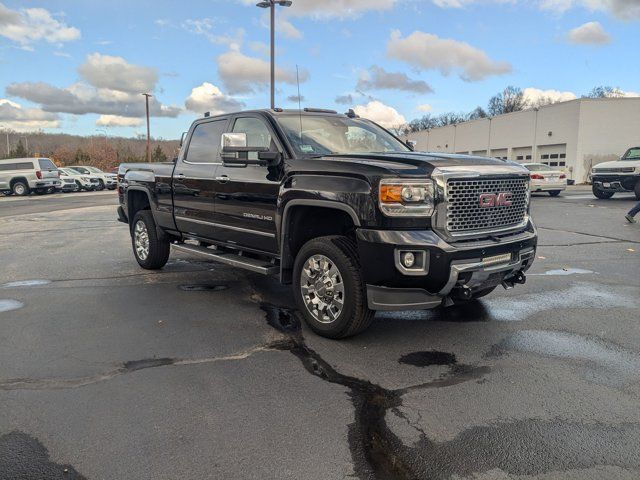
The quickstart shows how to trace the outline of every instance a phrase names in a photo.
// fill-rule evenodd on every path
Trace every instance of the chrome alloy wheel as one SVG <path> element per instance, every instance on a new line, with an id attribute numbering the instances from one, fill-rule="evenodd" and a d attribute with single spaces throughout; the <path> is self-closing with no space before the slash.
<path id="1" fill-rule="evenodd" d="M 138 220 L 135 225 L 134 230 L 134 242 L 136 253 L 139 259 L 143 261 L 146 260 L 149 254 L 149 237 L 147 227 L 143 220 Z"/>
<path id="2" fill-rule="evenodd" d="M 300 285 L 302 296 L 307 310 L 315 319 L 321 323 L 329 324 L 336 320 L 342 312 L 345 299 L 345 289 L 342 276 L 336 265 L 328 257 L 318 254 L 307 259 L 301 272 Z"/>

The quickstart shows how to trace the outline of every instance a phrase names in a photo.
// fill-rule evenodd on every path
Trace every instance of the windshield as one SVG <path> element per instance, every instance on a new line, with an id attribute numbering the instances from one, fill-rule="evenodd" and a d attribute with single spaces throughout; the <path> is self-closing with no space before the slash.
<path id="1" fill-rule="evenodd" d="M 86 167 L 86 169 L 93 173 L 101 174 L 105 173 L 99 169 L 95 167 Z"/>
<path id="2" fill-rule="evenodd" d="M 399 152 L 409 152 L 409 148 L 383 129 L 367 121 L 338 116 L 283 115 L 278 117 L 278 122 L 298 155 L 348 154 L 355 153 Z"/>
<path id="3" fill-rule="evenodd" d="M 621 160 L 640 160 L 640 147 L 633 147 L 635 148 L 630 148 L 624 155 Z"/>
<path id="4" fill-rule="evenodd" d="M 73 170 L 82 174 L 90 174 L 91 172 L 85 168 L 83 167 L 69 167 Z"/>

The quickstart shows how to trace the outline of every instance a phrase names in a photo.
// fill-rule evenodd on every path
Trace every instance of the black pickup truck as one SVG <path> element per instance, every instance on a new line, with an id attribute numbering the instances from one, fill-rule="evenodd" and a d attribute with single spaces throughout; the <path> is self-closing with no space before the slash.
<path id="1" fill-rule="evenodd" d="M 292 284 L 298 307 L 310 327 L 322 336 L 341 338 L 358 333 L 369 325 L 376 310 L 413 310 L 447 306 L 485 296 L 500 285 L 509 288 L 525 281 L 524 273 L 533 263 L 538 236 L 529 215 L 529 171 L 516 164 L 498 159 L 461 155 L 413 152 L 413 147 L 373 122 L 358 117 L 350 110 L 346 115 L 322 109 L 286 110 L 274 109 L 204 117 L 195 121 L 186 133 L 176 162 L 152 164 L 121 164 L 119 171 L 119 220 L 129 225 L 135 258 L 144 269 L 160 269 L 167 263 L 171 248 L 207 256 L 213 260 L 266 275 L 276 275 L 283 284 Z"/>

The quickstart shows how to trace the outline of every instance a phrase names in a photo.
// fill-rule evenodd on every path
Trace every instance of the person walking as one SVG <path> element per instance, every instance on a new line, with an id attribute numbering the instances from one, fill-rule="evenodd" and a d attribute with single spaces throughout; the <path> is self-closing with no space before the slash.
<path id="1" fill-rule="evenodd" d="M 640 212 L 640 202 L 638 202 L 625 216 L 626 220 L 630 223 L 634 223 L 636 222 L 635 218 L 634 218 L 637 213 Z"/>

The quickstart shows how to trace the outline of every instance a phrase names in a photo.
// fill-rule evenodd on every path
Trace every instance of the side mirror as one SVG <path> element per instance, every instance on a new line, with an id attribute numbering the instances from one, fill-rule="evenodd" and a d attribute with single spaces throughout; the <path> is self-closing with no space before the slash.
<path id="1" fill-rule="evenodd" d="M 408 140 L 407 139 L 406 144 L 411 151 L 415 151 L 415 148 L 417 144 L 417 142 L 412 140 Z"/>
<path id="2" fill-rule="evenodd" d="M 238 165 L 261 164 L 273 165 L 279 163 L 281 156 L 279 152 L 271 152 L 267 147 L 255 147 L 247 146 L 247 139 L 245 133 L 223 133 L 221 139 L 221 156 L 224 164 Z M 257 152 L 258 156 L 258 160 L 251 160 L 245 157 L 251 152 Z"/>

